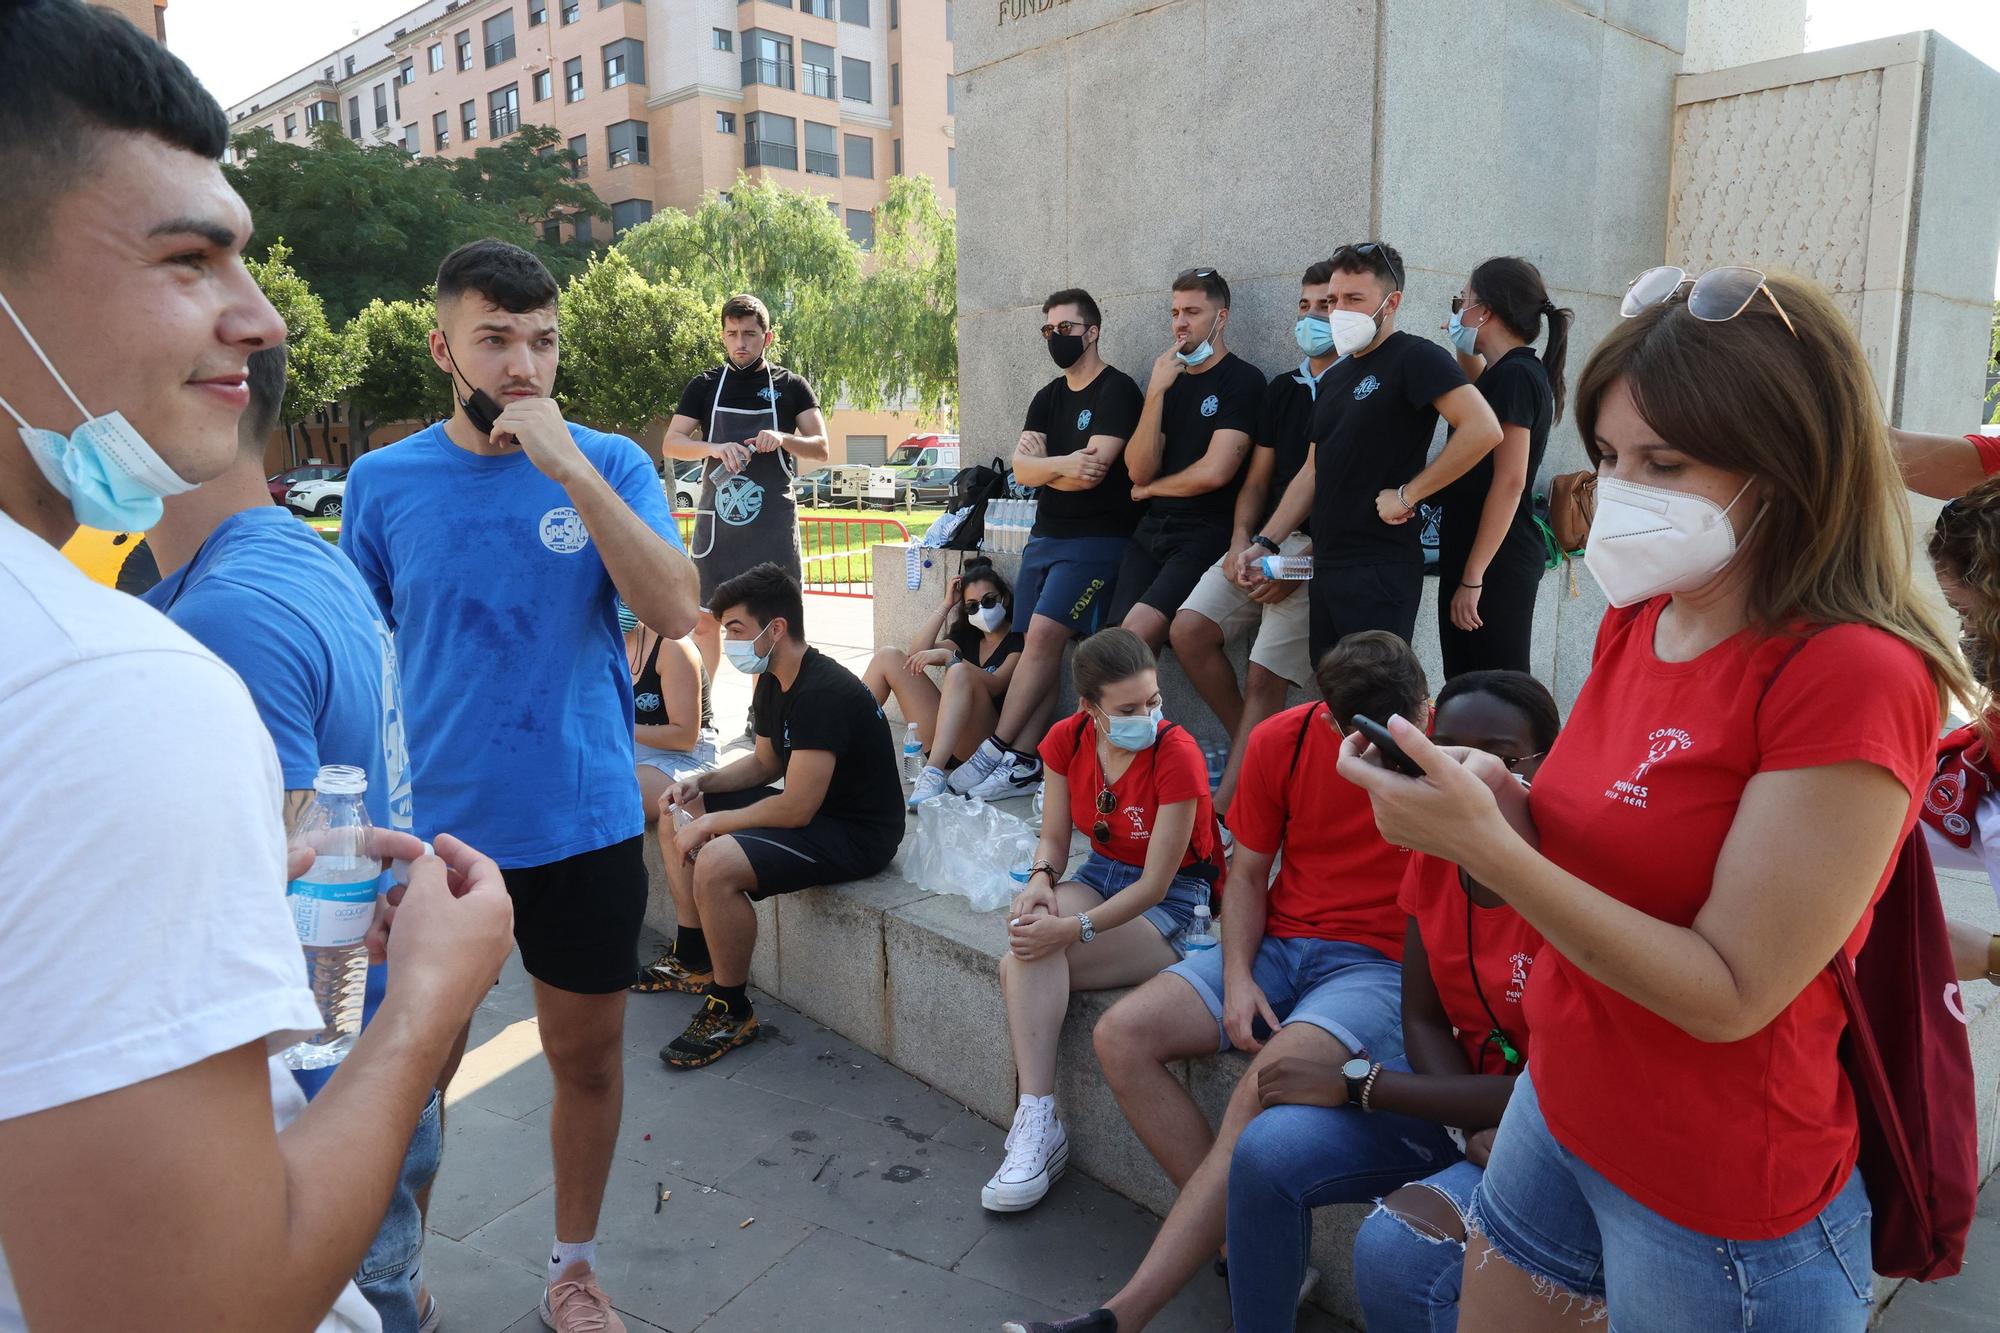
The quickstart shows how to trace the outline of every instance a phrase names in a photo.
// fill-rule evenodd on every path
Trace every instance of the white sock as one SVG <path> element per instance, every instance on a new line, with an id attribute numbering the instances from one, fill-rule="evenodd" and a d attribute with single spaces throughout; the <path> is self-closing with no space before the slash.
<path id="1" fill-rule="evenodd" d="M 1055 1099 L 1053 1094 L 1039 1096 L 1027 1094 L 1022 1094 L 1020 1098 L 1019 1109 L 1027 1109 L 1031 1107 L 1039 1107 L 1053 1114 Z"/>
<path id="2" fill-rule="evenodd" d="M 572 1265 L 581 1259 L 594 1270 L 595 1265 L 596 1243 L 594 1239 L 583 1242 L 566 1242 L 556 1239 L 553 1244 L 548 1270 L 548 1282 L 552 1284 Z"/>
<path id="3" fill-rule="evenodd" d="M 988 737 L 968 762 L 975 770 L 983 774 L 989 774 L 1009 758 L 1011 752 L 1000 745 L 995 739 Z"/>

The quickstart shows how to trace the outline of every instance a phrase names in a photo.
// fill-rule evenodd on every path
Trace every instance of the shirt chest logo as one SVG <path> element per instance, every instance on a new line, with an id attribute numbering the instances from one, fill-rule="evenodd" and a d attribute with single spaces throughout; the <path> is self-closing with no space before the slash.
<path id="1" fill-rule="evenodd" d="M 1126 836 L 1135 841 L 1150 839 L 1150 830 L 1147 825 L 1145 812 L 1141 808 L 1128 806 L 1123 808 L 1121 812 L 1131 825 Z"/>
<path id="2" fill-rule="evenodd" d="M 662 698 L 658 693 L 646 692 L 635 696 L 635 706 L 638 711 L 645 712 L 655 712 L 660 710 L 662 706 Z"/>
<path id="3" fill-rule="evenodd" d="M 769 403 L 775 403 L 779 396 L 774 387 L 768 386 L 758 391 L 758 397 L 763 400 Z"/>
<path id="4" fill-rule="evenodd" d="M 1646 754 L 1630 777 L 1613 783 L 1605 793 L 1607 799 L 1639 809 L 1648 808 L 1652 771 L 1677 752 L 1693 749 L 1693 742 L 1689 733 L 1677 727 L 1663 727 L 1648 733 Z"/>
<path id="5" fill-rule="evenodd" d="M 539 536 L 543 545 L 552 552 L 559 554 L 572 554 L 583 550 L 589 543 L 589 535 L 577 510 L 568 506 L 560 506 L 547 511 L 539 522 Z"/>
<path id="6" fill-rule="evenodd" d="M 1076 422 L 1076 427 L 1079 431 L 1087 429 L 1093 417 L 1092 409 L 1085 408 L 1079 412 Z"/>
<path id="7" fill-rule="evenodd" d="M 1203 417 L 1212 417 L 1216 415 L 1219 409 L 1219 396 L 1211 394 L 1204 399 L 1200 406 L 1200 412 Z"/>
<path id="8" fill-rule="evenodd" d="M 1355 387 L 1352 392 L 1352 398 L 1358 401 L 1365 399 L 1374 393 L 1380 386 L 1380 382 L 1373 374 L 1364 377 Z"/>

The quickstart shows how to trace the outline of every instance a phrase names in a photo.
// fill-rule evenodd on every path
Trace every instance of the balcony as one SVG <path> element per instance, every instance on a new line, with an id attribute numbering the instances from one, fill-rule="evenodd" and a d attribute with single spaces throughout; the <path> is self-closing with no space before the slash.
<path id="1" fill-rule="evenodd" d="M 832 70 L 806 64 L 802 69 L 801 90 L 810 95 L 831 100 L 836 99 L 836 78 Z"/>
<path id="2" fill-rule="evenodd" d="M 796 88 L 793 66 L 788 62 L 750 57 L 741 61 L 741 79 L 744 86 L 762 85 L 788 89 Z"/>
<path id="3" fill-rule="evenodd" d="M 840 175 L 840 161 L 838 153 L 808 149 L 805 154 L 805 169 L 808 174 L 836 177 Z"/>
<path id="4" fill-rule="evenodd" d="M 520 118 L 518 109 L 493 111 L 490 117 L 492 138 L 498 139 L 517 131 L 520 126 Z"/>
<path id="5" fill-rule="evenodd" d="M 487 44 L 484 48 L 484 62 L 487 69 L 514 59 L 516 54 L 516 39 L 511 35 L 503 39 Z"/>
<path id="6" fill-rule="evenodd" d="M 755 139 L 745 139 L 745 167 L 761 166 L 796 170 L 798 165 L 796 145 Z"/>

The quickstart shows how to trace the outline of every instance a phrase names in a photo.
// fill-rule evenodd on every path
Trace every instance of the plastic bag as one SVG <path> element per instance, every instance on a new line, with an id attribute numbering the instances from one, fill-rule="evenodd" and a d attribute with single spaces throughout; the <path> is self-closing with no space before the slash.
<path id="1" fill-rule="evenodd" d="M 1031 863 L 1039 838 L 1026 822 L 982 801 L 944 795 L 919 805 L 916 833 L 906 842 L 903 855 L 904 877 L 927 891 L 958 894 L 967 898 L 976 911 L 994 911 L 1009 905 L 1022 886 L 1012 872 Z"/>

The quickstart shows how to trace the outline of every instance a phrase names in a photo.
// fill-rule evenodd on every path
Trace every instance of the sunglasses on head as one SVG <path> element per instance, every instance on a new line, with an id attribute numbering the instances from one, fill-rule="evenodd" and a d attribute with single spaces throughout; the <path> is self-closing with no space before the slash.
<path id="1" fill-rule="evenodd" d="M 1630 319 L 1651 306 L 1666 304 L 1685 295 L 1686 308 L 1692 316 L 1707 323 L 1723 323 L 1740 316 L 1762 292 L 1795 338 L 1800 335 L 1769 285 L 1763 272 L 1746 266 L 1727 266 L 1711 269 L 1692 280 L 1683 268 L 1661 265 L 1644 271 L 1633 280 L 1621 301 L 1620 314 Z"/>
<path id="2" fill-rule="evenodd" d="M 1475 299 L 1458 296 L 1453 296 L 1450 301 L 1450 312 L 1454 314 L 1460 314 L 1473 307 L 1484 303 Z"/>
<path id="3" fill-rule="evenodd" d="M 1089 323 L 1065 320 L 1041 326 L 1040 333 L 1045 340 L 1059 334 L 1065 336 L 1079 334 L 1092 327 Z"/>
<path id="4" fill-rule="evenodd" d="M 1093 824 L 1093 837 L 1100 843 L 1108 843 L 1110 839 L 1110 829 L 1107 816 L 1115 810 L 1117 802 L 1116 794 L 1108 787 L 1100 789 L 1095 801 L 1095 807 L 1100 817 Z"/>
<path id="5" fill-rule="evenodd" d="M 964 614 L 969 615 L 980 609 L 992 609 L 1003 604 L 1003 600 L 999 593 L 990 592 L 974 600 L 967 600 L 963 602 L 961 608 Z"/>
<path id="6" fill-rule="evenodd" d="M 1353 245 L 1346 245 L 1339 248 L 1332 257 L 1336 261 L 1348 256 L 1359 256 L 1365 261 L 1379 260 L 1389 271 L 1398 290 L 1405 286 L 1403 272 L 1384 244 L 1377 241 L 1371 241 Z"/>

